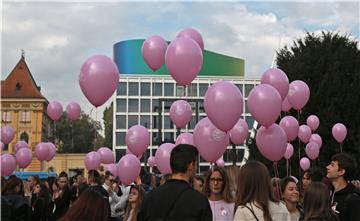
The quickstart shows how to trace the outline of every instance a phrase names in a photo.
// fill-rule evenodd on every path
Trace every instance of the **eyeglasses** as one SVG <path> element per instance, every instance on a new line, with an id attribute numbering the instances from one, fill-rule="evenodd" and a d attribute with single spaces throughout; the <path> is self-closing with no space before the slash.
<path id="1" fill-rule="evenodd" d="M 220 183 L 224 182 L 223 181 L 223 179 L 221 178 L 210 178 L 210 182 L 215 183 L 215 182 Z"/>

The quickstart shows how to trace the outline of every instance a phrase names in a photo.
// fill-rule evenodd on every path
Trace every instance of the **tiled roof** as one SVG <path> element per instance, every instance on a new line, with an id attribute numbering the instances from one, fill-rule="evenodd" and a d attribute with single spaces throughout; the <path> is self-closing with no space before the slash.
<path id="1" fill-rule="evenodd" d="M 45 99 L 45 97 L 41 94 L 40 89 L 37 85 L 25 61 L 25 58 L 22 56 L 20 60 L 15 67 L 4 81 L 1 81 L 1 98 L 40 98 Z"/>

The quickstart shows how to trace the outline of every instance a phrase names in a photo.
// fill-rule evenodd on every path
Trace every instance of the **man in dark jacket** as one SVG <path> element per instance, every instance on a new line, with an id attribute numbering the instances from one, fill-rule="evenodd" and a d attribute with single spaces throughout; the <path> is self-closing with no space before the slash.
<path id="1" fill-rule="evenodd" d="M 353 174 L 356 169 L 356 161 L 352 157 L 348 155 L 343 153 L 335 154 L 331 159 L 331 163 L 327 167 L 327 176 L 331 181 L 334 189 L 331 197 L 332 201 L 332 207 L 335 212 L 339 217 L 341 221 L 358 221 L 360 217 L 360 192 L 348 181 L 351 180 Z"/>
<path id="2" fill-rule="evenodd" d="M 195 221 L 212 221 L 212 212 L 207 198 L 203 195 L 191 188 L 188 180 L 195 174 L 197 166 L 196 161 L 198 152 L 194 146 L 184 144 L 180 144 L 173 149 L 171 153 L 170 162 L 171 168 L 173 173 L 170 179 L 168 180 L 161 186 L 151 192 L 145 197 L 140 214 L 140 220 L 147 221 L 174 221 L 178 220 Z"/>

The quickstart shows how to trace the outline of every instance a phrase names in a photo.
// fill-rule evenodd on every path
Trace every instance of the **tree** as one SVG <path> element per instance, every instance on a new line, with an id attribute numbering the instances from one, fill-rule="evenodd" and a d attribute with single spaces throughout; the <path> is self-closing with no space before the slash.
<path id="1" fill-rule="evenodd" d="M 290 81 L 297 80 L 301 80 L 308 84 L 311 93 L 309 102 L 301 111 L 299 122 L 301 124 L 306 124 L 306 119 L 309 115 L 314 114 L 318 116 L 320 120 L 320 126 L 316 132 L 323 138 L 323 143 L 319 159 L 319 167 L 324 168 L 328 164 L 331 156 L 339 152 L 339 145 L 332 136 L 331 128 L 334 124 L 340 122 L 347 126 L 348 133 L 343 145 L 343 150 L 353 156 L 360 166 L 360 115 L 358 112 L 360 105 L 360 53 L 357 40 L 348 35 L 342 35 L 338 33 L 323 32 L 319 35 L 312 33 L 307 33 L 303 39 L 296 39 L 290 48 L 286 46 L 277 52 L 277 65 L 281 69 L 288 75 Z M 293 160 L 292 168 L 297 170 L 298 160 Z M 298 144 L 297 141 L 293 143 L 295 149 L 297 149 Z M 297 112 L 290 113 L 297 118 Z M 302 143 L 302 155 L 304 155 L 304 146 Z"/>
<path id="2" fill-rule="evenodd" d="M 97 149 L 102 146 L 103 142 L 103 137 L 98 133 L 99 127 L 98 123 L 97 123 L 86 114 L 82 112 L 78 120 L 72 121 L 67 118 L 66 113 L 56 122 L 56 127 L 55 138 L 60 153 L 86 153 Z M 50 140 L 54 140 L 53 136 Z"/>
<path id="3" fill-rule="evenodd" d="M 105 135 L 104 146 L 109 147 L 111 150 L 113 145 L 112 143 L 113 141 L 113 102 L 112 102 L 109 107 L 108 107 L 104 110 L 103 117 L 104 124 L 105 130 Z"/>

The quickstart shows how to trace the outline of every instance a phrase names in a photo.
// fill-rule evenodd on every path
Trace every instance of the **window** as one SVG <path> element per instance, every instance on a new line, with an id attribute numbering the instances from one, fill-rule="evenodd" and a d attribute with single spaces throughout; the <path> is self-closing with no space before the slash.
<path id="1" fill-rule="evenodd" d="M 22 140 L 26 142 L 27 144 L 29 140 L 29 136 L 26 132 L 22 132 L 24 133 L 21 133 L 20 138 L 20 140 Z"/>
<path id="2" fill-rule="evenodd" d="M 250 113 L 248 107 L 248 100 L 244 100 L 245 102 L 244 101 L 245 109 L 245 113 Z"/>
<path id="3" fill-rule="evenodd" d="M 251 90 L 254 86 L 255 85 L 251 85 L 247 84 L 245 86 L 245 97 L 249 97 L 248 96 Z"/>
<path id="4" fill-rule="evenodd" d="M 150 83 L 141 83 L 141 96 L 150 96 Z"/>
<path id="5" fill-rule="evenodd" d="M 139 94 L 139 84 L 136 82 L 129 82 L 129 96 L 138 96 Z"/>
<path id="6" fill-rule="evenodd" d="M 117 95 L 127 95 L 127 86 L 126 82 L 121 82 L 118 84 L 117 91 Z"/>
<path id="7" fill-rule="evenodd" d="M 126 133 L 124 132 L 116 132 L 116 146 L 119 146 L 126 145 L 125 140 Z"/>
<path id="8" fill-rule="evenodd" d="M 176 87 L 176 96 L 181 97 L 185 96 L 184 90 L 184 86 L 178 85 Z"/>
<path id="9" fill-rule="evenodd" d="M 140 108 L 140 112 L 144 113 L 145 112 L 150 112 L 150 99 L 141 99 L 140 102 L 140 106 L 141 104 Z"/>
<path id="10" fill-rule="evenodd" d="M 21 114 L 20 122 L 26 122 L 24 123 L 29 122 L 31 121 L 31 112 L 29 111 L 22 111 Z"/>
<path id="11" fill-rule="evenodd" d="M 158 145 L 158 137 L 159 133 L 157 132 L 152 132 L 152 145 L 154 146 Z"/>
<path id="12" fill-rule="evenodd" d="M 200 84 L 199 85 L 199 95 L 200 97 L 204 97 L 209 85 L 207 84 L 202 83 Z"/>
<path id="13" fill-rule="evenodd" d="M 254 120 L 252 117 L 247 116 L 245 120 L 247 122 L 248 126 L 249 129 L 253 128 Z"/>
<path id="14" fill-rule="evenodd" d="M 152 112 L 153 112 L 157 113 L 159 110 L 159 100 L 157 99 L 153 99 L 152 102 Z"/>
<path id="15" fill-rule="evenodd" d="M 150 116 L 140 116 L 140 124 L 147 128 L 150 128 L 151 127 L 150 122 Z"/>
<path id="16" fill-rule="evenodd" d="M 196 97 L 197 95 L 197 84 L 192 84 L 189 86 L 187 86 L 187 93 L 189 97 Z"/>
<path id="17" fill-rule="evenodd" d="M 126 150 L 124 149 L 115 149 L 116 162 L 118 162 L 121 158 L 123 156 L 126 154 Z"/>
<path id="18" fill-rule="evenodd" d="M 164 142 L 170 143 L 174 143 L 174 133 L 172 132 L 165 132 L 164 135 Z"/>
<path id="19" fill-rule="evenodd" d="M 11 112 L 9 111 L 3 111 L 2 114 L 2 122 L 11 122 Z"/>
<path id="20" fill-rule="evenodd" d="M 153 121 L 152 128 L 154 129 L 158 129 L 159 128 L 158 125 L 159 125 L 158 122 L 158 116 L 156 115 L 157 116 L 153 116 Z"/>
<path id="21" fill-rule="evenodd" d="M 236 84 L 236 85 L 239 89 L 241 93 L 242 95 L 243 93 L 243 85 L 241 84 Z"/>
<path id="22" fill-rule="evenodd" d="M 155 96 L 162 96 L 162 83 L 153 83 L 153 91 L 152 95 Z"/>
<path id="23" fill-rule="evenodd" d="M 128 112 L 138 112 L 139 110 L 139 104 L 138 99 L 129 99 L 128 101 L 129 103 Z"/>
<path id="24" fill-rule="evenodd" d="M 169 116 L 163 116 L 164 122 L 164 129 L 173 129 L 174 125 L 171 120 Z"/>
<path id="25" fill-rule="evenodd" d="M 164 113 L 168 113 L 170 110 L 171 106 L 175 100 L 173 101 L 164 101 L 163 103 Z"/>
<path id="26" fill-rule="evenodd" d="M 126 99 L 117 99 L 116 102 L 116 107 L 117 105 L 116 109 L 116 112 L 126 112 Z"/>
<path id="27" fill-rule="evenodd" d="M 129 117 L 128 115 L 128 128 L 129 128 L 135 125 L 138 125 L 138 116 L 134 116 L 130 115 Z"/>
<path id="28" fill-rule="evenodd" d="M 196 116 L 192 116 L 192 118 L 190 122 L 190 123 L 187 124 L 189 129 L 194 129 L 197 122 L 196 121 Z"/>
<path id="29" fill-rule="evenodd" d="M 172 83 L 165 83 L 164 86 L 164 96 L 174 96 L 174 84 Z"/>
<path id="30" fill-rule="evenodd" d="M 116 118 L 116 129 L 126 129 L 126 116 L 124 115 L 117 115 Z"/>
<path id="31" fill-rule="evenodd" d="M 199 101 L 198 104 L 199 109 L 199 113 L 205 113 L 204 105 L 203 101 Z"/>

